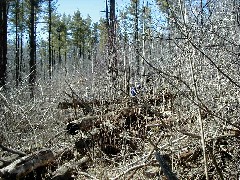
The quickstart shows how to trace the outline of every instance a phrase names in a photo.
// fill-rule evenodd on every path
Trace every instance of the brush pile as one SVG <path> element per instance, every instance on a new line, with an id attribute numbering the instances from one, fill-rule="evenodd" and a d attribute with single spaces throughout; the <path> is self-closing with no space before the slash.
<path id="1" fill-rule="evenodd" d="M 178 116 L 174 107 L 176 104 L 175 102 L 179 95 L 163 91 L 154 96 L 143 96 L 120 99 L 108 100 L 98 100 L 87 101 L 75 95 L 68 95 L 68 99 L 58 103 L 57 107 L 60 114 L 65 116 L 64 120 L 65 126 L 65 139 L 59 138 L 58 143 L 72 144 L 61 148 L 44 148 L 37 151 L 27 153 L 19 151 L 6 147 L 2 138 L 0 143 L 1 153 L 0 176 L 4 179 L 104 179 L 108 178 L 117 179 L 155 179 L 159 178 L 176 179 L 205 179 L 203 158 L 203 154 L 200 137 L 195 115 L 190 118 L 182 118 Z M 205 139 L 208 167 L 208 174 L 211 179 L 216 179 L 235 178 L 239 177 L 239 148 L 235 148 L 239 145 L 240 130 L 236 127 L 230 126 L 225 126 L 221 135 Z M 214 116 L 211 112 L 203 109 L 201 112 L 201 119 L 208 119 Z"/>

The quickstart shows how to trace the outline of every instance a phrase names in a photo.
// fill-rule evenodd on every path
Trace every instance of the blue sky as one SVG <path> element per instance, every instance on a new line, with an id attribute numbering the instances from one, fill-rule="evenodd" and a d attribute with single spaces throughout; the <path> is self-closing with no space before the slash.
<path id="1" fill-rule="evenodd" d="M 81 13 L 84 19 L 85 18 L 86 18 L 88 14 L 92 17 L 93 22 L 97 22 L 100 18 L 101 17 L 105 17 L 105 15 L 103 12 L 99 12 L 105 10 L 105 1 L 107 0 L 58 0 L 58 2 L 57 4 L 59 5 L 57 9 L 58 9 L 57 11 L 62 14 L 65 12 L 66 14 L 70 14 L 72 15 L 78 8 Z M 130 2 L 130 0 L 116 0 L 116 5 L 117 9 L 121 9 L 124 5 Z"/>
<path id="2" fill-rule="evenodd" d="M 81 12 L 83 18 L 86 18 L 88 14 L 91 16 L 93 22 L 98 22 L 101 17 L 105 18 L 105 13 L 100 11 L 105 11 L 105 4 L 106 0 L 56 0 L 58 1 L 56 7 L 57 5 L 57 12 L 61 14 L 64 14 L 62 13 L 73 15 L 74 12 L 78 10 Z M 116 2 L 116 10 L 118 13 L 118 10 L 124 9 L 124 7 L 130 3 L 130 0 L 115 0 Z M 38 27 L 38 31 L 40 34 L 39 38 L 40 37 L 44 37 L 47 36 L 46 32 L 41 30 L 41 29 L 43 26 L 43 24 L 39 24 Z M 155 0 L 140 0 L 141 3 L 145 2 L 145 5 L 147 1 L 148 2 L 151 4 L 155 4 Z M 157 19 L 161 19 L 159 18 L 157 17 Z"/>

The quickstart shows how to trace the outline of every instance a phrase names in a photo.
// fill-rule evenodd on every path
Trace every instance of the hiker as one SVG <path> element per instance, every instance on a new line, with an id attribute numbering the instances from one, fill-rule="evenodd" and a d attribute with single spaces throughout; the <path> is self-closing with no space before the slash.
<path id="1" fill-rule="evenodd" d="M 132 97 L 134 97 L 138 94 L 137 93 L 136 87 L 131 87 L 131 88 L 130 92 Z"/>

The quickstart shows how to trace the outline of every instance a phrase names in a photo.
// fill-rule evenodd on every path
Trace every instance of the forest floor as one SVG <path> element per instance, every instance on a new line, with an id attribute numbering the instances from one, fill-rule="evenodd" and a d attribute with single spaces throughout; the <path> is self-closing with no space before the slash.
<path id="1" fill-rule="evenodd" d="M 135 97 L 116 97 L 100 98 L 100 95 L 90 99 L 83 98 L 86 91 L 87 83 L 77 76 L 70 81 L 57 78 L 48 83 L 39 83 L 36 94 L 36 98 L 32 101 L 26 101 L 29 94 L 25 87 L 14 91 L 6 96 L 1 92 L 1 103 L 0 176 L 4 179 L 124 179 L 207 179 L 204 170 L 206 165 L 209 179 L 240 179 L 240 154 L 239 150 L 240 130 L 233 126 L 212 121 L 212 113 L 202 112 L 201 117 L 206 127 L 210 127 L 215 130 L 210 133 L 206 132 L 205 143 L 207 158 L 207 165 L 204 161 L 198 117 L 190 112 L 191 116 L 180 116 L 177 110 L 177 98 L 175 94 L 162 88 L 155 93 L 139 94 Z M 100 94 L 100 90 L 94 94 Z"/>

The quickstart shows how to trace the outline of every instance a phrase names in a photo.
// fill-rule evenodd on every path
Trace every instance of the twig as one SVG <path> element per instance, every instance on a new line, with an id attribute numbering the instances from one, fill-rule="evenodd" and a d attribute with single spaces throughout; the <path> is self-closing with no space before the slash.
<path id="1" fill-rule="evenodd" d="M 148 139 L 152 146 L 153 145 L 154 147 L 148 154 L 144 160 L 142 160 L 142 162 L 146 162 L 148 163 L 143 163 L 139 165 L 134 166 L 131 168 L 130 168 L 119 175 L 116 177 L 111 179 L 115 180 L 119 179 L 122 176 L 130 172 L 131 171 L 136 170 L 143 167 L 148 165 L 152 163 L 150 160 L 149 162 L 150 158 L 154 152 L 159 143 L 161 139 L 161 136 L 154 145 L 154 143 L 152 143 L 152 141 Z M 175 143 L 187 137 L 189 137 L 185 135 L 181 137 L 172 141 L 171 143 Z M 169 145 L 169 143 L 166 144 L 158 148 L 159 149 L 161 149 Z M 136 162 L 135 162 L 131 164 L 136 164 Z M 139 161 L 138 159 L 137 162 Z"/>
<path id="2" fill-rule="evenodd" d="M 221 167 L 219 167 L 214 154 L 213 153 L 212 147 L 208 146 L 207 146 L 209 150 L 210 154 L 209 152 L 211 158 L 212 158 L 213 163 L 219 176 L 221 180 L 224 180 L 224 177 L 220 168 Z"/>
<path id="3" fill-rule="evenodd" d="M 137 172 L 137 169 L 131 173 L 128 177 L 127 180 L 131 180 L 136 172 Z"/>
<path id="4" fill-rule="evenodd" d="M 91 179 L 98 180 L 96 177 L 94 177 L 91 175 L 85 172 L 79 171 L 81 172 L 78 172 L 79 175 L 83 175 Z"/>
<path id="5" fill-rule="evenodd" d="M 12 149 L 4 146 L 1 144 L 0 143 L 0 147 L 3 151 L 7 151 L 14 154 L 18 154 L 20 156 L 26 156 L 27 154 L 21 151 Z"/>
<path id="6" fill-rule="evenodd" d="M 120 178 L 120 177 L 134 170 L 136 170 L 146 166 L 150 164 L 150 162 L 146 163 L 145 163 L 137 165 L 128 169 L 116 177 L 115 178 L 111 178 L 109 179 L 116 180 Z"/>
<path id="7" fill-rule="evenodd" d="M 179 132 L 185 135 L 189 136 L 193 138 L 201 139 L 201 136 L 200 136 L 196 134 L 191 133 L 183 131 L 184 130 L 179 130 Z"/>
<path id="8" fill-rule="evenodd" d="M 203 154 L 204 165 L 205 175 L 207 180 L 209 179 L 208 174 L 208 166 L 206 150 L 205 137 L 204 128 L 204 124 L 203 120 L 201 116 L 201 110 L 199 106 L 197 106 L 198 116 L 199 117 L 197 117 L 200 128 L 201 144 L 202 144 Z M 195 74 L 194 67 L 193 63 L 194 63 L 192 58 L 190 58 L 190 65 L 191 73 L 193 84 L 194 94 L 193 98 L 196 99 L 196 102 L 199 101 L 198 88 L 197 80 L 195 78 Z"/>
<path id="9" fill-rule="evenodd" d="M 10 164 L 11 164 L 11 162 L 13 161 L 9 160 L 8 161 L 1 158 L 0 157 L 0 161 L 2 162 L 2 165 L 0 165 L 0 168 L 7 166 Z"/>
<path id="10" fill-rule="evenodd" d="M 1 93 L 0 94 L 2 100 L 3 98 L 3 103 L 4 101 L 7 108 L 8 108 L 11 113 L 11 114 L 14 118 L 14 114 L 11 107 L 10 108 L 10 104 L 7 100 L 5 96 Z"/>

